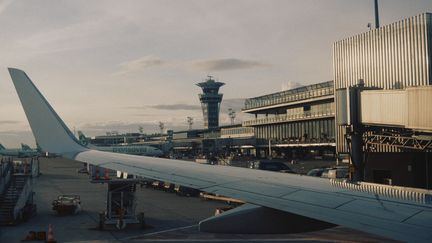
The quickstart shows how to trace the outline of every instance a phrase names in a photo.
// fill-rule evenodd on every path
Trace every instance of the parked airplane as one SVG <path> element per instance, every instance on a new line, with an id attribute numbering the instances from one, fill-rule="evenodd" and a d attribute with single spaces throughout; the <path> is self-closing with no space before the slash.
<path id="1" fill-rule="evenodd" d="M 225 232 L 254 233 L 278 227 L 289 228 L 317 220 L 368 232 L 401 241 L 416 242 L 432 242 L 432 206 L 425 204 L 420 204 L 410 201 L 403 201 L 386 197 L 380 195 L 334 187 L 328 179 L 226 166 L 211 166 L 185 161 L 130 155 L 94 150 L 82 146 L 24 72 L 18 69 L 8 68 L 12 79 L 35 138 L 43 150 L 58 154 L 71 159 L 147 178 L 156 179 L 234 198 L 247 202 L 247 204 L 200 222 L 200 230 L 212 232 Z M 300 222 L 300 218 L 310 220 Z M 284 221 L 280 218 L 289 219 Z"/>
<path id="2" fill-rule="evenodd" d="M 83 131 L 78 131 L 79 139 L 82 145 L 86 146 L 88 148 L 97 150 L 102 151 L 118 153 L 119 153 L 148 156 L 158 157 L 163 155 L 163 151 L 159 149 L 152 146 L 137 144 L 118 145 L 112 146 L 97 146 L 90 143 L 88 138 L 81 132 Z"/>
<path id="3" fill-rule="evenodd" d="M 9 149 L 5 148 L 1 143 L 0 146 L 0 155 L 6 156 L 21 157 L 30 157 L 39 156 L 39 152 L 37 150 L 31 149 L 28 145 L 24 144 L 21 144 L 21 149 L 17 148 Z"/>

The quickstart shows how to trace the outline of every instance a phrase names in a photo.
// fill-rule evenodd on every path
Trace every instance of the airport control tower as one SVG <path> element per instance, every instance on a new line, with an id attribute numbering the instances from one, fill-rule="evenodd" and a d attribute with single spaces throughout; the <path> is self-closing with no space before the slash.
<path id="1" fill-rule="evenodd" d="M 208 76 L 208 79 L 204 82 L 196 84 L 198 86 L 202 88 L 203 92 L 202 94 L 199 94 L 200 101 L 202 106 L 204 121 L 204 127 L 210 129 L 219 127 L 219 118 L 220 104 L 222 100 L 223 94 L 218 93 L 220 87 L 224 85 L 224 83 L 215 81 L 212 76 Z"/>

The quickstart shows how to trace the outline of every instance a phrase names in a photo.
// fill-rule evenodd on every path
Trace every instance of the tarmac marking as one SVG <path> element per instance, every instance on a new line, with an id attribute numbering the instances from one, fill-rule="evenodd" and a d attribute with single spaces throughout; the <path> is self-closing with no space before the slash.
<path id="1" fill-rule="evenodd" d="M 145 234 L 141 235 L 134 236 L 121 239 L 118 239 L 121 241 L 126 240 L 139 239 L 141 237 L 156 235 L 158 234 L 170 232 L 180 230 L 196 227 L 198 226 L 196 223 L 195 225 L 191 225 L 182 227 L 175 228 L 159 231 Z"/>
<path id="2" fill-rule="evenodd" d="M 182 239 L 170 238 L 162 239 L 148 238 L 146 239 L 142 237 L 155 236 L 159 234 L 177 231 L 191 228 L 198 227 L 198 224 L 193 225 L 175 228 L 154 232 L 141 235 L 134 236 L 128 237 L 121 239 L 116 239 L 121 242 L 126 241 L 135 240 L 138 242 L 312 242 L 310 241 L 317 242 L 327 242 L 332 241 L 330 242 L 340 243 L 357 242 L 359 241 L 342 240 L 328 239 L 309 237 L 311 238 L 267 238 L 237 238 L 209 239 L 210 238 Z"/>
<path id="3" fill-rule="evenodd" d="M 169 239 L 137 239 L 138 241 L 136 242 L 312 242 L 310 241 L 317 242 L 330 242 L 328 241 L 339 243 L 346 243 L 351 241 L 345 241 L 339 240 L 341 241 L 330 239 L 308 238 L 294 238 L 290 239 L 284 238 L 275 239 L 269 238 L 254 238 L 222 239 L 210 239 L 206 238 L 198 239 L 178 239 L 173 238 Z M 359 242 L 357 241 L 352 241 L 355 242 Z"/>

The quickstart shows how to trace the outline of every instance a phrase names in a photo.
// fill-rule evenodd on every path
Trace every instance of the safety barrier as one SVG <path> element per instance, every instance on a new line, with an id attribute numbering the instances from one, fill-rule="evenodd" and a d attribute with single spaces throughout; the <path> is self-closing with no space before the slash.
<path id="1" fill-rule="evenodd" d="M 35 158 L 37 159 L 32 158 L 30 164 L 31 162 L 31 175 L 34 179 L 34 177 L 38 177 L 39 175 L 39 159 Z"/>
<path id="2" fill-rule="evenodd" d="M 0 179 L 0 194 L 3 194 L 5 190 L 6 190 L 11 178 L 11 170 L 10 170 L 6 172 L 5 172 Z"/>
<path id="3" fill-rule="evenodd" d="M 13 218 L 14 220 L 21 219 L 21 212 L 29 198 L 33 192 L 32 187 L 32 181 L 31 177 L 27 177 L 26 175 L 26 181 L 20 195 L 19 196 L 14 208 L 13 214 Z"/>
<path id="4" fill-rule="evenodd" d="M 271 117 L 259 118 L 251 120 L 243 121 L 242 125 L 245 126 L 261 125 L 264 124 L 278 123 L 308 119 L 313 119 L 331 117 L 335 116 L 335 111 L 333 110 L 324 110 L 326 111 L 312 112 L 307 112 L 296 114 L 290 114 L 278 115 Z"/>
<path id="5" fill-rule="evenodd" d="M 346 181 L 347 180 L 330 179 L 330 183 L 334 186 L 340 188 L 369 193 L 377 194 L 385 197 L 403 200 L 407 200 L 412 201 L 419 203 L 426 204 L 432 204 L 432 191 L 423 189 L 405 187 L 386 185 L 373 183 L 363 182 L 359 182 L 355 183 Z"/>

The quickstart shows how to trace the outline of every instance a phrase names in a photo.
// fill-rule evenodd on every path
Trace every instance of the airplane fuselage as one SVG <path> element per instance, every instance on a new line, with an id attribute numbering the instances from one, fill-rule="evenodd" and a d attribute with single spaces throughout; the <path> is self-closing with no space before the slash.
<path id="1" fill-rule="evenodd" d="M 89 148 L 93 148 L 97 150 L 109 152 L 128 154 L 136 155 L 155 156 L 161 156 L 164 154 L 161 150 L 151 146 L 143 145 L 129 145 L 109 146 L 106 147 L 102 146 L 98 146 L 90 145 Z"/>
<path id="2" fill-rule="evenodd" d="M 21 157 L 33 157 L 38 155 L 39 153 L 36 151 L 25 151 L 18 149 L 6 149 L 4 150 L 0 150 L 0 155 L 4 156 Z"/>

